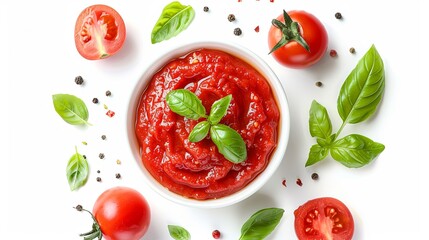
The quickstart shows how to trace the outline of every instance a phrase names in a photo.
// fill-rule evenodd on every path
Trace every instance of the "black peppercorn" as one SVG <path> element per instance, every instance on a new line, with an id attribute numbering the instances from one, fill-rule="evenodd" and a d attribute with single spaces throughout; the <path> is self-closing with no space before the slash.
<path id="1" fill-rule="evenodd" d="M 121 177 L 122 176 L 118 173 L 115 174 L 117 175 L 115 175 L 117 179 L 120 179 Z"/>
<path id="2" fill-rule="evenodd" d="M 96 180 L 97 182 L 101 182 L 102 178 L 101 180 L 101 177 L 97 177 Z"/>
<path id="3" fill-rule="evenodd" d="M 95 104 L 97 104 L 99 102 L 97 98 L 93 98 L 92 102 Z"/>
<path id="4" fill-rule="evenodd" d="M 349 50 L 350 53 L 354 54 L 356 52 L 355 48 L 351 47 Z"/>
<path id="5" fill-rule="evenodd" d="M 111 94 L 111 91 L 107 90 L 105 94 L 107 95 L 105 96 L 111 96 L 112 92 Z"/>
<path id="6" fill-rule="evenodd" d="M 100 159 L 104 159 L 105 155 L 102 153 L 100 153 L 99 156 Z"/>
<path id="7" fill-rule="evenodd" d="M 235 28 L 234 31 L 234 35 L 239 36 L 242 34 L 242 30 L 239 28 Z"/>
<path id="8" fill-rule="evenodd" d="M 317 173 L 313 173 L 311 176 L 312 179 L 314 180 L 318 180 L 319 176 Z"/>
<path id="9" fill-rule="evenodd" d="M 232 22 L 235 21 L 235 15 L 233 14 L 229 14 L 228 17 L 228 21 Z"/>
<path id="10" fill-rule="evenodd" d="M 74 208 L 78 211 L 82 211 L 83 209 L 84 208 L 80 205 L 78 205 Z"/>
<path id="11" fill-rule="evenodd" d="M 81 76 L 77 76 L 76 78 L 75 76 L 75 83 L 78 85 L 82 85 L 84 81 L 82 77 Z"/>
<path id="12" fill-rule="evenodd" d="M 103 140 L 107 139 L 106 138 L 106 135 L 102 135 L 101 138 Z"/>
<path id="13" fill-rule="evenodd" d="M 319 81 L 314 84 L 318 87 L 321 87 L 323 85 L 322 82 Z"/>
<path id="14" fill-rule="evenodd" d="M 97 173 L 100 173 L 100 170 L 97 170 Z"/>
<path id="15" fill-rule="evenodd" d="M 342 14 L 340 12 L 336 12 L 338 13 L 335 13 L 335 18 L 338 19 L 342 19 Z"/>
<path id="16" fill-rule="evenodd" d="M 210 9 L 206 6 L 204 6 L 203 10 L 204 12 L 208 12 L 209 10 Z"/>

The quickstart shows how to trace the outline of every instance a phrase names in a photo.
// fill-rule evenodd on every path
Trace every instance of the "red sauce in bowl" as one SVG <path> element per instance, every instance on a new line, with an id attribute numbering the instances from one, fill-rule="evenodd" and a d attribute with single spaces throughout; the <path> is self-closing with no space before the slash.
<path id="1" fill-rule="evenodd" d="M 264 170 L 269 162 L 271 154 L 276 147 L 280 112 L 270 86 L 266 79 L 255 69 L 244 61 L 223 51 L 211 49 L 199 49 L 191 52 L 182 57 L 173 59 L 155 74 L 141 97 L 137 110 L 135 132 L 140 148 L 142 162 L 145 167 L 158 182 L 171 191 L 186 197 L 200 200 L 220 198 L 229 195 L 242 189 Z M 232 100 L 226 115 L 222 118 L 221 123 L 229 126 L 238 132 L 246 143 L 247 151 L 247 159 L 243 162 L 234 164 L 226 159 L 219 153 L 215 144 L 207 137 L 199 142 L 193 143 L 188 140 L 189 133 L 200 120 L 191 120 L 178 115 L 170 110 L 165 100 L 166 94 L 170 91 L 177 89 L 187 89 L 195 93 L 202 101 L 205 108 L 208 112 L 213 102 L 227 95 L 232 94 Z"/>

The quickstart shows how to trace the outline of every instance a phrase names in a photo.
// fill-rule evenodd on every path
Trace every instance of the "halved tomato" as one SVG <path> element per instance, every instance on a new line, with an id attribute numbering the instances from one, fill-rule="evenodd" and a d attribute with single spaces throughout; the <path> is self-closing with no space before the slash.
<path id="1" fill-rule="evenodd" d="M 110 6 L 98 4 L 87 7 L 83 10 L 78 17 L 76 22 L 74 35 L 76 47 L 79 53 L 85 58 L 91 60 L 103 59 L 113 55 L 121 49 L 124 43 L 126 36 L 126 30 L 124 22 L 120 14 Z"/>
<path id="2" fill-rule="evenodd" d="M 295 231 L 299 240 L 348 240 L 352 239 L 354 232 L 354 221 L 351 213 L 344 203 L 337 199 L 328 197 L 314 199 L 307 202 L 294 211 L 295 219 Z"/>

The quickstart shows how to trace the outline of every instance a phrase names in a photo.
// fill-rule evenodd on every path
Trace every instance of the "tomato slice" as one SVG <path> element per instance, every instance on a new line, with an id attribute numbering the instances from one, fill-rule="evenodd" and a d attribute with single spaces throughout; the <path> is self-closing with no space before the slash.
<path id="1" fill-rule="evenodd" d="M 91 60 L 103 59 L 113 55 L 121 49 L 124 43 L 126 36 L 126 30 L 124 22 L 120 14 L 110 6 L 98 4 L 87 7 L 83 10 L 78 17 L 76 22 L 74 35 L 76 47 L 79 53 L 85 58 Z"/>
<path id="2" fill-rule="evenodd" d="M 354 231 L 354 221 L 351 213 L 344 203 L 337 199 L 328 197 L 314 199 L 307 202 L 294 211 L 295 219 L 295 231 L 298 239 L 303 240 L 348 240 L 352 239 Z"/>

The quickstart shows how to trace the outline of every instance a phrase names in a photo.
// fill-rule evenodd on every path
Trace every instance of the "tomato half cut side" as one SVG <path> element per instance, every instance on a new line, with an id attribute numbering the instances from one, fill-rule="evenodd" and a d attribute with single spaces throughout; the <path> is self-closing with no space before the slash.
<path id="1" fill-rule="evenodd" d="M 295 219 L 295 231 L 299 240 L 351 240 L 354 233 L 354 221 L 351 213 L 344 203 L 337 199 L 329 197 L 323 197 L 310 200 L 294 211 Z"/>
<path id="2" fill-rule="evenodd" d="M 76 48 L 82 57 L 91 60 L 103 59 L 111 56 L 118 52 L 123 46 L 126 36 L 126 30 L 124 22 L 120 14 L 110 6 L 98 4 L 87 7 L 83 10 L 78 17 L 76 22 L 74 35 Z"/>

